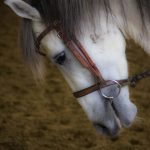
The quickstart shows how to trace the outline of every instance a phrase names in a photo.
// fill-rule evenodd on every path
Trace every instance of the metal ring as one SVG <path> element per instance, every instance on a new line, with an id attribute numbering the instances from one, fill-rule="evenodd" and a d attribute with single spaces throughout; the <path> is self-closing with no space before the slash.
<path id="1" fill-rule="evenodd" d="M 118 92 L 116 96 L 115 97 L 113 96 L 108 96 L 102 92 L 102 89 L 104 88 L 100 88 L 100 91 L 103 97 L 112 101 L 114 98 L 118 97 L 121 91 L 121 85 L 118 81 L 114 80 L 111 80 L 111 83 L 113 83 L 117 85 L 119 91 Z M 109 85 L 105 87 L 111 86 Z M 110 81 L 109 80 L 109 82 L 110 82 Z"/>

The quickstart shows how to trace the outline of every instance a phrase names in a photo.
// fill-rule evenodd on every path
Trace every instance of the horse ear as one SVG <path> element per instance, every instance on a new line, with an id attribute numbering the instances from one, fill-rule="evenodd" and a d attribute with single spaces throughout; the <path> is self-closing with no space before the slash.
<path id="1" fill-rule="evenodd" d="M 10 7 L 17 15 L 23 18 L 30 19 L 36 21 L 40 21 L 41 19 L 40 15 L 37 9 L 36 9 L 30 5 L 25 2 L 21 0 L 5 0 L 4 3 Z"/>

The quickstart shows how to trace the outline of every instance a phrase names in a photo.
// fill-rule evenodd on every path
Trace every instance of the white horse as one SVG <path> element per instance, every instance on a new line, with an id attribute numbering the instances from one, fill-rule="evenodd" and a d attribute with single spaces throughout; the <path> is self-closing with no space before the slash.
<path id="1" fill-rule="evenodd" d="M 126 46 L 125 38 L 132 38 L 143 47 L 148 54 L 150 54 L 150 49 L 149 45 L 150 37 L 149 29 L 150 23 L 149 21 L 150 17 L 150 4 L 148 0 L 93 0 L 53 0 L 55 1 L 41 0 L 37 1 L 31 0 L 21 1 L 23 0 L 5 0 L 5 3 L 12 8 L 15 13 L 23 19 L 22 44 L 23 49 L 28 61 L 31 65 L 33 69 L 40 73 L 42 72 L 42 62 L 39 55 L 35 51 L 34 40 L 34 36 L 36 37 L 53 21 L 57 20 L 61 21 L 64 29 L 69 34 L 74 33 L 79 41 L 80 41 L 95 64 L 101 73 L 105 80 L 118 80 L 128 78 L 128 66 L 125 52 Z M 129 127 L 136 117 L 137 109 L 135 105 L 131 101 L 129 95 L 129 90 L 127 86 L 122 87 L 120 95 L 114 99 L 112 104 L 101 95 L 98 91 L 96 91 L 78 99 L 78 101 L 86 113 L 90 121 L 91 121 L 98 132 L 111 136 L 117 135 L 122 127 Z M 47 54 L 50 58 L 56 64 L 74 92 L 89 87 L 95 83 L 93 76 L 89 71 L 82 66 L 58 36 L 56 31 L 54 29 L 42 39 L 42 46 L 45 47 Z"/>

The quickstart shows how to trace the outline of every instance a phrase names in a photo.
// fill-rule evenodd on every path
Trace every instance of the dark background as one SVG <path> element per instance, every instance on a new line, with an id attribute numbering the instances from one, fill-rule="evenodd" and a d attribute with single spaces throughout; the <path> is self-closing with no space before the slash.
<path id="1" fill-rule="evenodd" d="M 124 129 L 119 138 L 111 140 L 97 134 L 81 108 L 71 93 L 71 91 L 57 69 L 51 63 L 47 61 L 47 73 L 45 83 L 37 85 L 33 77 L 31 72 L 24 63 L 18 43 L 19 19 L 11 10 L 0 1 L 0 76 L 0 150 L 89 150 L 108 150 L 112 149 L 119 150 L 149 150 L 150 144 L 150 79 L 146 79 L 140 82 L 135 89 L 130 89 L 131 98 L 138 107 L 138 117 L 130 129 Z M 147 70 L 150 66 L 150 61 L 149 56 L 145 54 L 143 50 L 132 42 L 128 42 L 127 56 L 129 64 L 130 75 Z"/>

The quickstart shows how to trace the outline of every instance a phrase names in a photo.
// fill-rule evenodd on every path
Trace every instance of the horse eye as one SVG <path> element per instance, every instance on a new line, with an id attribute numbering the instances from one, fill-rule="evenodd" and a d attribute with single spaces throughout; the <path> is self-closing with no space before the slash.
<path id="1" fill-rule="evenodd" d="M 66 55 L 64 51 L 58 54 L 53 58 L 55 62 L 56 63 L 60 65 L 63 65 L 65 61 L 66 57 Z"/>

